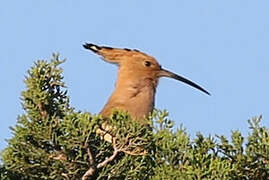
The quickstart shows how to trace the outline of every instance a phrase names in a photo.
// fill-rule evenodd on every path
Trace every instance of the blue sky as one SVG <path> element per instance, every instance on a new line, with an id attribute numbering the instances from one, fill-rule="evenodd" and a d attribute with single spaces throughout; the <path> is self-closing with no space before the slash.
<path id="1" fill-rule="evenodd" d="M 20 100 L 20 92 L 26 88 L 23 82 L 25 73 L 37 59 L 50 59 L 52 52 L 59 52 L 67 61 L 63 64 L 65 80 L 71 100 L 71 105 L 79 110 L 95 113 L 99 112 L 113 90 L 117 70 L 116 66 L 104 62 L 98 57 L 92 53 L 83 49 L 81 44 L 88 42 L 115 47 L 136 48 L 153 56 L 167 69 L 191 79 L 211 92 L 213 96 L 208 96 L 186 85 L 170 79 L 161 79 L 157 90 L 156 105 L 157 109 L 167 109 L 170 113 L 170 118 L 175 121 L 176 126 L 183 125 L 192 136 L 199 132 L 208 135 L 222 134 L 228 136 L 232 130 L 241 130 L 246 136 L 248 132 L 247 119 L 262 114 L 264 118 L 261 124 L 269 126 L 269 101 L 268 97 L 269 87 L 268 79 L 269 75 L 269 10 L 269 1 L 232 0 L 220 1 L 205 0 L 201 1 L 180 0 L 160 1 L 149 0 L 145 1 L 120 1 L 52 0 L 42 1 L 32 0 L 18 1 L 10 0 L 0 2 L 0 20 L 1 24 L 0 33 L 0 69 L 0 94 L 1 104 L 0 151 L 7 145 L 4 139 L 10 138 L 12 134 L 8 127 L 15 125 L 17 116 L 23 113 Z"/>

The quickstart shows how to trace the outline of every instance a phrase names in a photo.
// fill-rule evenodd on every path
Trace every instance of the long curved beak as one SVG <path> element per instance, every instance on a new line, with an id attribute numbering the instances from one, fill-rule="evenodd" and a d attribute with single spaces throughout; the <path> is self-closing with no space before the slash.
<path id="1" fill-rule="evenodd" d="M 207 94 L 208 95 L 210 95 L 210 93 L 204 89 L 202 87 L 187 79 L 174 73 L 164 69 L 161 69 L 159 75 L 159 77 L 167 77 L 172 78 L 185 83 L 197 89 L 198 89 L 203 92 Z"/>

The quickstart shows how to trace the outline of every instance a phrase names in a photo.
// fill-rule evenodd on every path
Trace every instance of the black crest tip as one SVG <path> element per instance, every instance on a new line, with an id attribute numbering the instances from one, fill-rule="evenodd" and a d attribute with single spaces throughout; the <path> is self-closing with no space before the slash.
<path id="1" fill-rule="evenodd" d="M 94 44 L 90 43 L 86 43 L 82 45 L 84 46 L 83 47 L 86 49 L 88 49 L 96 53 L 102 48 Z"/>

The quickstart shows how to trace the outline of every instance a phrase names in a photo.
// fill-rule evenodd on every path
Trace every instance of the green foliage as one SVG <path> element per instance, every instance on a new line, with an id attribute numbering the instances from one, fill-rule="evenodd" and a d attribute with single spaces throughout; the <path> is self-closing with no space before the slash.
<path id="1" fill-rule="evenodd" d="M 0 179 L 111 179 L 150 179 L 154 180 L 171 179 L 269 179 L 269 129 L 260 125 L 261 117 L 256 117 L 249 120 L 250 130 L 248 137 L 243 137 L 239 131 L 233 131 L 230 139 L 223 136 L 205 137 L 199 133 L 192 140 L 183 127 L 173 131 L 173 122 L 169 120 L 167 111 L 154 111 L 148 119 L 148 125 L 142 125 L 132 120 L 129 115 L 121 112 L 115 112 L 110 118 L 104 119 L 102 117 L 85 112 L 77 112 L 69 104 L 69 98 L 63 81 L 62 70 L 59 66 L 65 60 L 59 60 L 58 55 L 53 55 L 53 59 L 49 62 L 43 60 L 38 62 L 29 70 L 25 81 L 26 85 L 26 90 L 22 92 L 22 105 L 26 113 L 18 117 L 17 125 L 11 129 L 14 135 L 8 142 L 8 146 L 1 154 L 3 163 L 0 167 Z M 105 122 L 110 126 L 109 132 L 113 137 L 112 143 L 106 141 L 97 133 Z"/>

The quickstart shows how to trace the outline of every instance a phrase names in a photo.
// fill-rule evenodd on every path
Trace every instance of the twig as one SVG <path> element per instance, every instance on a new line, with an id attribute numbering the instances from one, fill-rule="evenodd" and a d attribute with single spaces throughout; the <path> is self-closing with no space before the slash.
<path id="1" fill-rule="evenodd" d="M 92 175 L 93 176 L 97 169 L 99 169 L 107 165 L 107 164 L 115 159 L 119 152 L 124 152 L 131 155 L 143 155 L 147 154 L 147 151 L 143 150 L 145 149 L 141 147 L 136 147 L 135 150 L 132 151 L 128 150 L 130 147 L 135 146 L 138 144 L 133 141 L 138 141 L 137 140 L 131 141 L 130 142 L 130 137 L 128 134 L 123 144 L 118 144 L 117 142 L 117 138 L 111 136 L 112 138 L 113 149 L 114 149 L 113 153 L 110 157 L 106 158 L 103 162 L 101 162 L 96 165 L 96 163 L 91 151 L 87 143 L 88 141 L 88 136 L 85 142 L 84 146 L 87 147 L 87 152 L 89 157 L 90 167 L 83 176 L 82 179 L 83 180 L 91 179 Z M 139 140 L 144 140 L 142 139 L 137 139 Z M 104 132 L 103 130 L 102 132 Z M 127 145 L 128 144 L 130 145 Z M 98 155 L 99 157 L 99 154 Z"/>
<path id="2" fill-rule="evenodd" d="M 135 156 L 142 155 L 146 155 L 147 153 L 145 150 L 143 151 L 142 152 L 143 148 L 140 153 L 138 150 L 138 152 L 136 151 L 122 150 L 124 151 L 121 151 L 127 154 Z"/>
<path id="3" fill-rule="evenodd" d="M 91 179 L 89 178 L 95 173 L 96 169 L 95 161 L 92 154 L 90 149 L 88 145 L 87 150 L 87 152 L 89 157 L 90 167 L 83 176 L 82 179 L 83 180 Z"/>
<path id="4" fill-rule="evenodd" d="M 89 147 L 87 148 L 87 152 L 89 156 L 90 165 L 94 165 L 95 163 L 95 161 L 93 157 Z"/>
<path id="5" fill-rule="evenodd" d="M 61 175 L 67 179 L 65 180 L 69 180 L 70 179 L 66 173 L 62 173 Z"/>
<path id="6" fill-rule="evenodd" d="M 89 161 L 91 166 L 93 166 L 95 163 L 95 161 L 89 146 L 88 143 L 89 135 L 88 135 L 85 141 L 84 145 L 87 149 L 87 153 L 89 157 Z"/>
<path id="7" fill-rule="evenodd" d="M 94 173 L 96 170 L 95 168 L 91 167 L 90 167 L 83 176 L 82 179 L 82 180 L 86 180 L 90 179 L 90 178 Z"/>
<path id="8" fill-rule="evenodd" d="M 114 143 L 113 149 L 114 147 L 114 151 L 113 153 L 110 157 L 106 159 L 102 162 L 96 165 L 95 161 L 93 157 L 89 147 L 87 147 L 87 152 L 89 156 L 90 165 L 91 167 L 87 170 L 85 174 L 83 175 L 82 180 L 87 180 L 87 179 L 89 180 L 93 175 L 96 171 L 98 169 L 103 167 L 109 163 L 110 162 L 114 160 L 117 155 L 121 150 L 122 149 L 118 148 L 117 147 Z"/>
<path id="9" fill-rule="evenodd" d="M 95 173 L 96 169 L 95 160 L 93 156 L 89 146 L 88 143 L 89 135 L 88 135 L 85 141 L 84 145 L 87 149 L 87 153 L 89 157 L 90 167 L 83 176 L 82 179 L 83 180 L 91 179 L 89 178 Z"/>
<path id="10" fill-rule="evenodd" d="M 102 162 L 97 165 L 97 169 L 104 167 L 105 165 L 114 160 L 114 159 L 117 155 L 119 151 L 118 149 L 114 149 L 114 151 L 112 155 L 108 158 L 106 159 Z"/>

